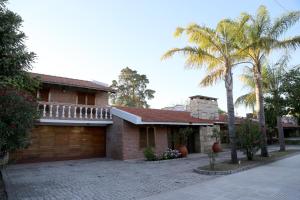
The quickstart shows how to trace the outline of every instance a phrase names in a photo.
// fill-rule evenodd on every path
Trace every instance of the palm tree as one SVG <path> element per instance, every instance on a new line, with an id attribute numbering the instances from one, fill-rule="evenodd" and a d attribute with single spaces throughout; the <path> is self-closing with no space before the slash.
<path id="1" fill-rule="evenodd" d="M 274 113 L 276 117 L 277 123 L 278 136 L 279 136 L 280 151 L 285 151 L 284 133 L 281 121 L 281 116 L 286 113 L 286 109 L 284 104 L 283 93 L 284 93 L 281 86 L 282 86 L 283 80 L 287 72 L 288 71 L 286 71 L 289 60 L 289 56 L 288 55 L 284 55 L 278 61 L 278 62 L 273 65 L 269 65 L 267 68 L 268 86 L 268 91 L 266 95 L 266 103 L 269 104 L 269 107 L 273 107 Z"/>
<path id="2" fill-rule="evenodd" d="M 261 137 L 261 156 L 267 157 L 268 155 L 266 133 L 265 120 L 265 116 L 263 104 L 264 103 L 262 81 L 262 64 L 267 55 L 274 49 L 283 48 L 290 48 L 295 49 L 300 46 L 300 36 L 297 36 L 289 38 L 281 38 L 284 33 L 299 20 L 300 16 L 300 12 L 290 12 L 274 20 L 274 22 L 271 22 L 270 16 L 265 6 L 260 6 L 255 16 L 247 14 L 242 14 L 243 17 L 248 15 L 249 19 L 249 22 L 244 30 L 245 30 L 245 34 L 242 41 L 240 42 L 241 46 L 241 51 L 246 54 L 252 66 L 253 75 L 255 83 L 256 103 L 256 107 L 259 121 L 260 125 Z"/>
<path id="3" fill-rule="evenodd" d="M 198 68 L 204 67 L 207 71 L 207 75 L 202 80 L 200 84 L 202 86 L 208 86 L 214 84 L 220 80 L 224 80 L 225 84 L 227 99 L 228 123 L 229 134 L 231 146 L 231 159 L 232 163 L 237 163 L 236 141 L 235 124 L 234 112 L 233 95 L 233 78 L 232 67 L 237 66 L 244 56 L 237 50 L 236 41 L 241 35 L 244 24 L 247 20 L 247 17 L 243 17 L 237 23 L 230 20 L 223 20 L 218 23 L 216 29 L 212 29 L 205 26 L 200 26 L 196 24 L 192 24 L 184 28 L 176 28 L 175 36 L 180 36 L 184 32 L 187 34 L 189 41 L 193 46 L 188 46 L 181 48 L 174 48 L 168 51 L 163 55 L 162 60 L 171 57 L 176 53 L 180 53 L 187 57 L 186 62 L 186 67 Z"/>
<path id="4" fill-rule="evenodd" d="M 282 102 L 283 101 L 282 96 L 283 90 L 282 92 L 281 87 L 284 76 L 286 73 L 287 64 L 289 60 L 289 55 L 284 55 L 274 64 L 264 63 L 262 69 L 263 85 L 262 90 L 263 88 L 263 94 L 266 99 L 267 110 L 273 110 L 277 119 L 277 125 L 279 138 L 280 148 L 281 152 L 285 150 L 283 129 L 281 123 L 281 116 L 284 111 L 284 106 Z M 248 67 L 246 67 L 243 73 L 240 78 L 245 85 L 245 87 L 249 89 L 249 93 L 238 97 L 235 103 L 236 106 L 242 105 L 253 108 L 255 105 L 255 84 L 253 76 L 252 69 Z M 271 121 L 276 121 L 272 119 Z"/>
<path id="5" fill-rule="evenodd" d="M 243 73 L 240 77 L 241 82 L 243 82 L 244 86 L 244 88 L 248 90 L 249 92 L 245 94 L 238 97 L 235 102 L 235 106 L 237 107 L 243 105 L 247 108 L 251 108 L 254 115 L 255 111 L 256 97 L 255 90 L 255 83 L 253 75 L 253 72 L 251 67 L 245 67 Z M 268 87 L 267 68 L 265 65 L 262 68 L 262 78 L 263 84 L 262 84 L 264 93 L 266 91 Z"/>

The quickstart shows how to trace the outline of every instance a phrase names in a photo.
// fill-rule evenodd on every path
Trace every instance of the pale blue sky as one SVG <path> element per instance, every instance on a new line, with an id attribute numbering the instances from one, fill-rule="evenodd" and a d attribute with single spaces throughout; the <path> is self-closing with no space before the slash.
<path id="1" fill-rule="evenodd" d="M 28 37 L 27 44 L 30 50 L 35 52 L 38 56 L 37 61 L 34 65 L 33 72 L 90 80 L 97 80 L 110 84 L 112 80 L 117 78 L 121 69 L 128 66 L 136 70 L 140 73 L 146 74 L 150 81 L 149 88 L 156 90 L 155 98 L 149 102 L 152 108 L 158 108 L 184 102 L 189 96 L 198 94 L 217 97 L 219 106 L 226 111 L 226 98 L 223 81 L 213 87 L 203 88 L 199 87 L 198 83 L 204 75 L 204 71 L 184 69 L 184 60 L 183 56 L 177 56 L 172 59 L 161 61 L 160 58 L 164 52 L 172 47 L 180 47 L 185 45 L 185 39 L 174 38 L 173 34 L 177 26 L 185 26 L 193 22 L 214 27 L 218 21 L 224 18 L 235 18 L 242 12 L 254 13 L 261 3 L 267 6 L 272 16 L 279 16 L 287 10 L 300 10 L 300 0 L 277 0 L 282 6 L 278 5 L 275 0 L 211 0 L 207 1 L 193 0 L 188 1 L 176 0 L 153 0 L 149 1 L 143 0 L 109 0 L 105 1 L 95 0 L 10 0 L 8 7 L 21 15 L 24 20 L 23 29 Z M 237 78 L 234 83 L 234 98 L 246 92 Z M 300 63 L 299 50 L 293 53 L 292 63 Z M 300 33 L 300 24 L 298 23 L 287 35 Z M 246 111 L 242 106 L 235 111 L 240 115 L 244 115 Z M 242 71 L 238 69 L 234 72 L 236 76 Z"/>

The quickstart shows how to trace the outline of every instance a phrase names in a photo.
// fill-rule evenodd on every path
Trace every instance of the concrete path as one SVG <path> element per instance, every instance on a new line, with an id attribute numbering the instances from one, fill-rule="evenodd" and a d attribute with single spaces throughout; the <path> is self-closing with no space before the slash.
<path id="1" fill-rule="evenodd" d="M 190 186 L 174 191 L 152 196 L 144 199 L 145 200 L 189 200 L 256 200 L 300 200 L 300 155 L 296 155 L 270 164 L 232 175 L 224 176 L 201 183 Z"/>

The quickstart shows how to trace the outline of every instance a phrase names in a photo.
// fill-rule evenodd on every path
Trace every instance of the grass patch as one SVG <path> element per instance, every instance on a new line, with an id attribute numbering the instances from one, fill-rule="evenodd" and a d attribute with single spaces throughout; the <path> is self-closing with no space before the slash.
<path id="1" fill-rule="evenodd" d="M 240 159 L 240 164 L 233 164 L 229 161 L 225 161 L 218 163 L 215 164 L 214 170 L 211 170 L 209 165 L 204 166 L 197 168 L 201 170 L 214 171 L 224 171 L 237 170 L 241 168 L 244 168 L 256 165 L 259 165 L 274 161 L 294 153 L 300 153 L 300 151 L 298 150 L 287 150 L 283 152 L 278 151 L 270 152 L 270 156 L 268 157 L 262 157 L 258 155 L 254 156 L 254 158 L 252 161 L 248 161 L 247 158 L 244 158 Z"/>

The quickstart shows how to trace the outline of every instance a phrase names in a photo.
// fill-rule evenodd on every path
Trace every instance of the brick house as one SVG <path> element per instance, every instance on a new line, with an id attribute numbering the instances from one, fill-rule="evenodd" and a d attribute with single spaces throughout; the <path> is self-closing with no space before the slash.
<path id="1" fill-rule="evenodd" d="M 109 92 L 114 92 L 105 84 L 99 82 L 74 79 L 41 74 L 31 73 L 31 76 L 38 77 L 41 81 L 41 89 L 37 91 L 38 103 L 38 108 L 41 112 L 41 118 L 36 122 L 36 126 L 31 133 L 31 143 L 28 148 L 11 153 L 11 160 L 18 162 L 33 162 L 57 160 L 78 159 L 96 157 L 104 157 L 123 160 L 130 159 L 139 159 L 143 158 L 143 149 L 148 146 L 153 147 L 156 153 L 160 154 L 168 148 L 175 148 L 174 136 L 178 133 L 179 128 L 186 127 L 192 127 L 194 131 L 188 138 L 188 148 L 191 153 L 195 152 L 203 152 L 210 148 L 213 141 L 210 136 L 214 127 L 218 127 L 213 123 L 218 120 L 217 109 L 217 99 L 203 96 L 196 96 L 190 97 L 190 103 L 187 111 L 156 109 L 150 109 L 119 107 L 110 107 L 108 101 Z"/>

